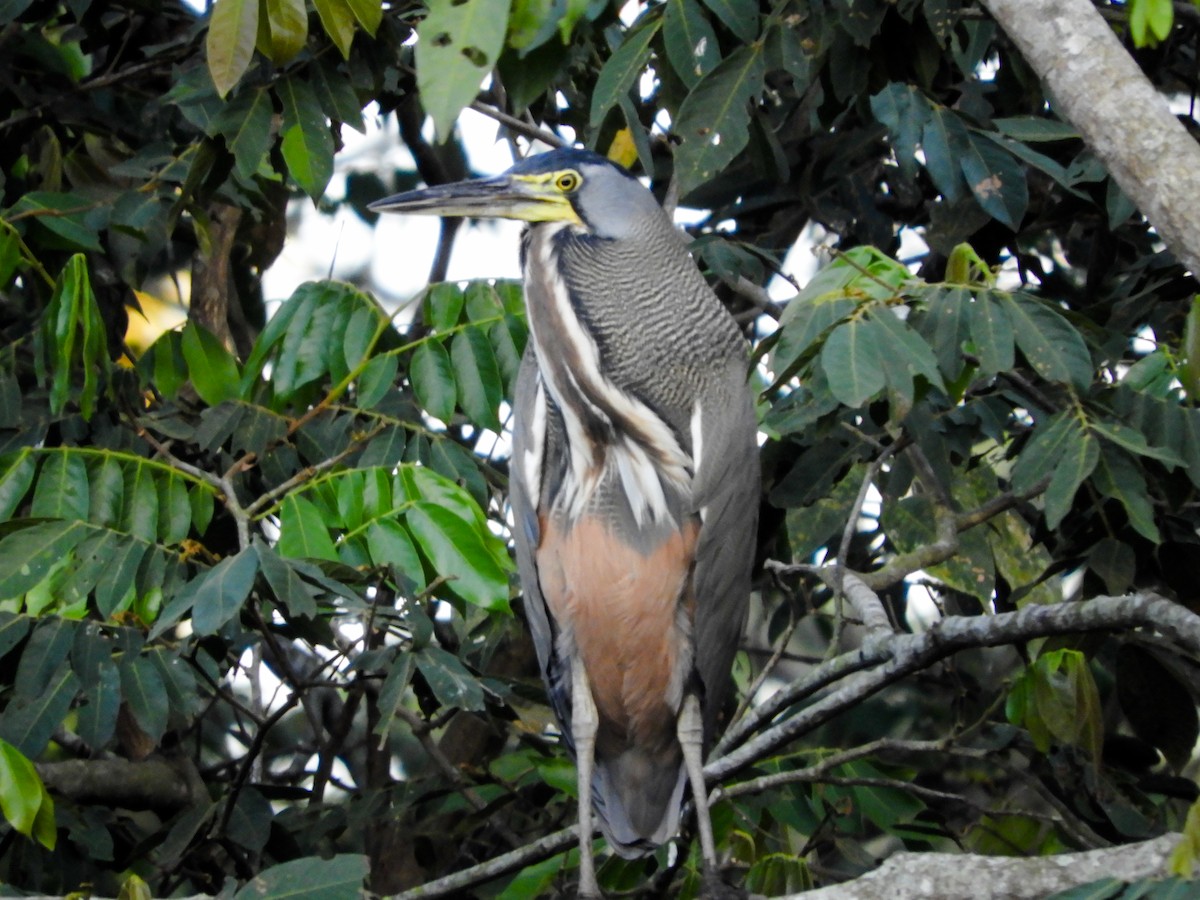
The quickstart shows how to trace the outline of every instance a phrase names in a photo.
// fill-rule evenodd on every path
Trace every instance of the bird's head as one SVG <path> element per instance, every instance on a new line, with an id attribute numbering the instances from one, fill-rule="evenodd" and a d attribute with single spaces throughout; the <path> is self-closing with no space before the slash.
<path id="1" fill-rule="evenodd" d="M 456 217 L 516 219 L 532 223 L 566 222 L 603 238 L 623 238 L 636 233 L 636 225 L 643 216 L 663 215 L 651 193 L 625 169 L 589 150 L 562 149 L 526 158 L 499 176 L 440 185 L 390 196 L 369 205 L 376 212 L 397 212 Z"/>

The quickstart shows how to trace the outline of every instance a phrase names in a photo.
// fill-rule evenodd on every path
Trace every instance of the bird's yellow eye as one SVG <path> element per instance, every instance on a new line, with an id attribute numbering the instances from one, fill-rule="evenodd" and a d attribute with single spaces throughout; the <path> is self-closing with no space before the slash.
<path id="1" fill-rule="evenodd" d="M 581 182 L 581 176 L 575 171 L 567 170 L 556 175 L 554 183 L 557 189 L 563 193 L 570 193 L 576 190 L 579 186 Z"/>

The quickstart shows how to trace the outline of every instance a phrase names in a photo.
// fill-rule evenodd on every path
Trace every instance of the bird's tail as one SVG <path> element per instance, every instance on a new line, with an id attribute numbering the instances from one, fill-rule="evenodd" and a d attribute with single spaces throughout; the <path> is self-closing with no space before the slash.
<path id="1" fill-rule="evenodd" d="M 632 746 L 611 757 L 596 760 L 593 782 L 593 806 L 602 831 L 614 851 L 624 858 L 634 858 L 647 855 L 674 836 L 678 829 L 686 776 L 679 748 L 677 744 L 655 751 Z"/>

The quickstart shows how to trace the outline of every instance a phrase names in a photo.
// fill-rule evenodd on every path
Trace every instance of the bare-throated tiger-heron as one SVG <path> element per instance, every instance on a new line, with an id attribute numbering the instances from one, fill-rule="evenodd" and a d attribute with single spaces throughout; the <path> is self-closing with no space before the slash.
<path id="1" fill-rule="evenodd" d="M 615 851 L 625 857 L 646 854 L 677 833 L 685 783 L 690 781 L 707 876 L 716 876 L 716 860 L 701 763 L 724 699 L 747 610 L 759 488 L 755 418 L 747 378 L 746 344 L 736 323 L 703 279 L 670 218 L 638 179 L 599 155 L 583 150 L 558 150 L 524 159 L 503 175 L 402 193 L 371 204 L 374 210 L 466 217 L 502 217 L 529 222 L 521 244 L 530 339 L 516 385 L 511 485 L 516 551 L 527 616 L 547 690 L 578 768 L 581 897 L 599 895 L 590 845 L 595 821 Z"/>

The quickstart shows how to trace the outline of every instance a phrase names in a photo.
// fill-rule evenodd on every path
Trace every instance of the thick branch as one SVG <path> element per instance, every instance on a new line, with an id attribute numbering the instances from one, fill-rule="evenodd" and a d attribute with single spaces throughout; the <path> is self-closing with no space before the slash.
<path id="1" fill-rule="evenodd" d="M 1174 602 L 1148 593 L 1119 597 L 1098 597 L 1085 602 L 1027 606 L 1018 611 L 991 616 L 968 617 L 958 616 L 939 620 L 925 633 L 895 635 L 889 639 L 874 641 L 851 653 L 838 656 L 786 687 L 736 725 L 729 740 L 721 742 L 719 751 L 752 732 L 795 703 L 844 677 L 844 682 L 795 715 L 773 725 L 741 747 L 711 761 L 704 770 L 708 781 L 718 783 L 813 729 L 890 684 L 961 650 L 1018 643 L 1049 635 L 1154 626 L 1194 655 L 1200 655 L 1200 617 Z"/>
<path id="2" fill-rule="evenodd" d="M 1200 207 L 1194 200 L 1200 193 L 1200 148 L 1123 47 L 1090 0 L 983 0 L 983 4 L 1006 32 L 1042 80 L 1057 112 L 1074 126 L 1128 196 L 1146 216 L 1177 258 L 1194 273 L 1200 273 Z"/>
<path id="3" fill-rule="evenodd" d="M 139 810 L 177 811 L 195 803 L 205 792 L 197 774 L 193 777 L 185 769 L 191 762 L 181 758 L 177 761 L 154 757 L 136 762 L 124 759 L 73 760 L 35 764 L 38 774 L 53 793 L 80 803 Z"/>
<path id="4" fill-rule="evenodd" d="M 898 853 L 888 859 L 877 869 L 853 881 L 793 896 L 792 900 L 903 900 L 931 897 L 931 886 L 936 886 L 936 896 L 945 900 L 979 900 L 983 898 L 1040 898 L 1077 886 L 1111 878 L 1126 882 L 1166 875 L 1166 860 L 1181 838 L 1179 834 L 1167 834 L 1146 842 L 1084 852 L 1026 859 L 943 853 Z"/>

